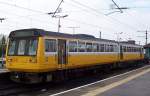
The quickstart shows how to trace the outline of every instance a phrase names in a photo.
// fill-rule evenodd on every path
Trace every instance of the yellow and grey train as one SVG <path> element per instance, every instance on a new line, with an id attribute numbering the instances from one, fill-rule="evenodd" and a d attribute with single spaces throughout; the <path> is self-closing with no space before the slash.
<path id="1" fill-rule="evenodd" d="M 109 40 L 96 38 L 94 36 L 83 34 L 68 34 L 55 32 L 47 31 L 40 29 L 23 29 L 19 30 L 16 30 L 11 32 L 9 36 L 6 53 L 6 68 L 10 70 L 11 74 L 11 79 L 18 82 L 33 82 L 31 83 L 42 82 L 43 80 L 48 81 L 50 81 L 57 78 L 62 77 L 61 75 L 72 70 L 93 68 L 93 66 L 110 65 L 115 64 L 121 62 L 136 61 L 140 61 L 144 59 L 143 49 L 141 45 L 126 43 L 121 42 L 117 42 L 113 40 Z"/>

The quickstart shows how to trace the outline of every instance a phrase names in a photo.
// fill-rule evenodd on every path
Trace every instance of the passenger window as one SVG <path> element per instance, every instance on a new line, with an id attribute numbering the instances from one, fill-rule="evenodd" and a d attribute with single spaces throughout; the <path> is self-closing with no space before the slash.
<path id="1" fill-rule="evenodd" d="M 109 52 L 109 45 L 106 45 L 106 52 Z"/>
<path id="2" fill-rule="evenodd" d="M 92 43 L 86 43 L 86 51 L 88 52 L 92 52 Z"/>
<path id="3" fill-rule="evenodd" d="M 85 52 L 85 47 L 86 49 L 85 42 L 79 42 L 78 45 L 78 51 L 81 52 Z"/>
<path id="4" fill-rule="evenodd" d="M 18 51 L 18 55 L 24 55 L 25 53 L 26 40 L 19 40 Z"/>
<path id="5" fill-rule="evenodd" d="M 114 45 L 114 52 L 118 52 L 118 48 L 117 45 Z"/>
<path id="6" fill-rule="evenodd" d="M 93 52 L 99 52 L 99 45 L 95 43 L 94 45 L 93 43 Z"/>
<path id="7" fill-rule="evenodd" d="M 45 52 L 56 52 L 56 40 L 52 39 L 46 39 L 45 42 Z"/>
<path id="8" fill-rule="evenodd" d="M 114 50 L 113 45 L 110 45 L 110 52 L 113 52 Z"/>
<path id="9" fill-rule="evenodd" d="M 100 52 L 104 52 L 105 48 L 104 49 L 104 44 L 100 44 Z"/>
<path id="10" fill-rule="evenodd" d="M 69 52 L 77 52 L 77 42 L 75 41 L 69 41 Z"/>

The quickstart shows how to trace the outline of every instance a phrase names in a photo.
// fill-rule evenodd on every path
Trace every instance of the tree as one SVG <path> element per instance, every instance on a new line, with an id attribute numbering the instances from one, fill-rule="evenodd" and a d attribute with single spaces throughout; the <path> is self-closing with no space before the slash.
<path id="1" fill-rule="evenodd" d="M 6 41 L 7 37 L 5 35 L 1 35 L 0 38 L 1 36 L 0 43 L 0 57 L 4 57 L 6 52 Z"/>

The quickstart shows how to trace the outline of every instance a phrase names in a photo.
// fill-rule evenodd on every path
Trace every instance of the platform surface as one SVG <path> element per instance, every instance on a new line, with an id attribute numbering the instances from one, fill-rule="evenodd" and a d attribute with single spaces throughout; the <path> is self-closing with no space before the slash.
<path id="1" fill-rule="evenodd" d="M 0 74 L 9 72 L 9 70 L 4 68 L 0 68 Z"/>
<path id="2" fill-rule="evenodd" d="M 150 96 L 150 72 L 147 73 L 143 75 L 128 82 L 116 87 L 101 94 L 97 94 L 97 96 Z"/>
<path id="3" fill-rule="evenodd" d="M 57 94 L 53 95 L 50 96 L 150 96 L 150 68 L 146 69 L 138 73 L 134 72 L 137 74 L 132 74 L 131 76 L 127 77 L 125 77 L 125 78 L 112 83 L 108 84 L 104 82 L 96 83 L 97 84 L 92 84 L 92 85 L 80 88 L 77 88 L 74 90 L 63 92 L 60 94 L 59 93 L 56 95 Z"/>

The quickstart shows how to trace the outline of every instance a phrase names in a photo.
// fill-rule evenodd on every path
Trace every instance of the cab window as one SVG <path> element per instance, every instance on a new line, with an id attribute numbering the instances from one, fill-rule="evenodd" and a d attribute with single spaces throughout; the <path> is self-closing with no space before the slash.
<path id="1" fill-rule="evenodd" d="M 14 55 L 15 53 L 16 44 L 16 40 L 10 40 L 9 43 L 8 55 Z"/>
<path id="2" fill-rule="evenodd" d="M 19 40 L 18 49 L 18 55 L 24 55 L 25 53 L 26 40 Z"/>
<path id="3" fill-rule="evenodd" d="M 38 43 L 37 39 L 33 39 L 35 40 L 29 40 L 29 50 L 28 54 L 31 55 L 36 55 L 36 51 L 38 46 L 37 47 Z"/>

